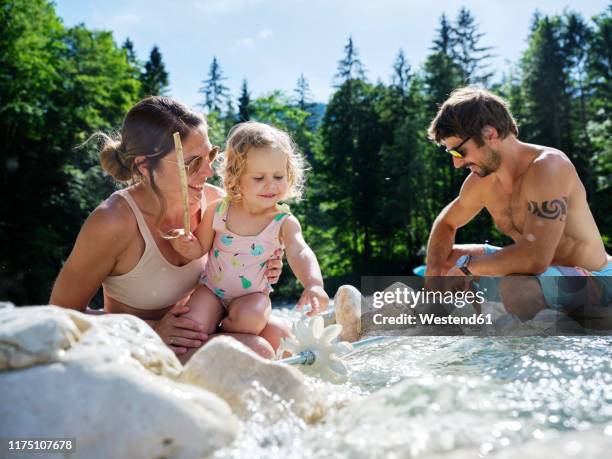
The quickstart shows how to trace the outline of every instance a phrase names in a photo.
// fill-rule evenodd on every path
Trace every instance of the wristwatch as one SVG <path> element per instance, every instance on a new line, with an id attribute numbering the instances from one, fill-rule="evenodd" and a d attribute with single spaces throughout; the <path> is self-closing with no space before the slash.
<path id="1" fill-rule="evenodd" d="M 469 263 L 471 262 L 472 256 L 473 255 L 463 255 L 458 258 L 456 265 L 466 276 L 472 276 L 471 272 L 468 268 Z"/>

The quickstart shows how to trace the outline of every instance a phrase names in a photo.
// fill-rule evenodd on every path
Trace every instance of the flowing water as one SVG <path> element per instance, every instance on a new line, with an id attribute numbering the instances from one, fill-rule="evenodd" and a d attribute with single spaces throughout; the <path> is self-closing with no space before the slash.
<path id="1" fill-rule="evenodd" d="M 413 337 L 391 338 L 360 349 L 345 358 L 351 372 L 344 384 L 327 383 L 321 387 L 333 407 L 319 423 L 309 425 L 292 415 L 286 406 L 265 393 L 253 405 L 251 418 L 244 422 L 243 434 L 233 448 L 219 451 L 216 458 L 491 458 L 611 458 L 612 453 L 612 336 L 564 337 L 479 338 L 475 337 Z M 272 410 L 276 411 L 274 418 L 283 420 L 271 423 L 267 421 Z"/>

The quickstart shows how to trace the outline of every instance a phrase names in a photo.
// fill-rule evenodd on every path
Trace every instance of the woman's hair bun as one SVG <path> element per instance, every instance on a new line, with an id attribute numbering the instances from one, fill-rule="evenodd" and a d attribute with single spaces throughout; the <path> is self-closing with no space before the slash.
<path id="1" fill-rule="evenodd" d="M 102 168 L 117 181 L 122 182 L 127 182 L 133 179 L 133 170 L 125 164 L 125 153 L 122 148 L 121 141 L 117 139 L 113 139 L 107 136 L 105 136 L 103 145 L 100 152 L 100 163 Z"/>

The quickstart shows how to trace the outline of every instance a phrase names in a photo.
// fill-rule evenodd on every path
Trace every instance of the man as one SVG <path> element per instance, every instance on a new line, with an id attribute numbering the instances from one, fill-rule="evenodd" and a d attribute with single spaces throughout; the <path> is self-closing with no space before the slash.
<path id="1" fill-rule="evenodd" d="M 445 207 L 435 221 L 430 236 L 427 253 L 427 276 L 453 275 L 502 276 L 511 274 L 582 275 L 590 274 L 604 276 L 603 284 L 610 281 L 612 274 L 612 257 L 606 253 L 602 239 L 587 202 L 585 189 L 572 163 L 564 153 L 554 148 L 524 143 L 517 139 L 518 131 L 516 124 L 503 99 L 483 89 L 465 86 L 454 91 L 440 109 L 429 127 L 428 136 L 443 147 L 452 155 L 454 168 L 468 168 L 471 172 L 465 180 L 457 198 Z M 472 220 L 483 208 L 487 209 L 499 230 L 513 239 L 514 244 L 501 248 L 486 244 L 454 245 L 457 230 Z M 610 303 L 612 294 L 609 287 L 601 299 L 605 304 Z M 531 318 L 541 307 L 523 314 L 525 319 Z M 544 288 L 544 298 L 550 303 Z"/>

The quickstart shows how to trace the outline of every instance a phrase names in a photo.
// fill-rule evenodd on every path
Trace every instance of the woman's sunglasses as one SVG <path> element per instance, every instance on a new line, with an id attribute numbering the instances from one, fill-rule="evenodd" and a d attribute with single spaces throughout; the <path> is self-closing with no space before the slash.
<path id="1" fill-rule="evenodd" d="M 203 156 L 197 155 L 199 156 L 194 156 L 185 161 L 185 166 L 186 172 L 188 176 L 192 176 L 196 174 L 200 169 L 202 165 L 204 160 Z M 213 163 L 219 153 L 220 147 L 216 146 L 213 146 L 208 154 L 208 159 L 209 165 Z M 176 163 L 176 161 L 171 160 L 162 158 L 161 160 Z"/>
<path id="2" fill-rule="evenodd" d="M 466 156 L 458 150 L 471 138 L 469 137 L 464 140 L 457 146 L 453 148 L 448 149 L 447 147 L 446 152 L 457 158 L 462 159 Z"/>

